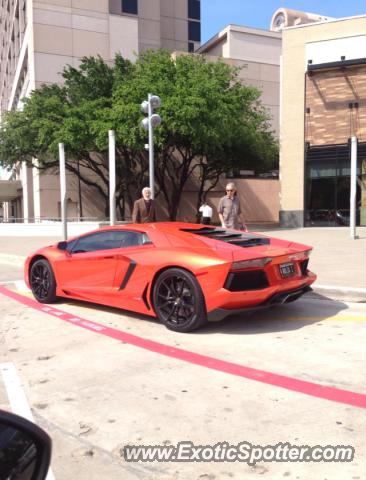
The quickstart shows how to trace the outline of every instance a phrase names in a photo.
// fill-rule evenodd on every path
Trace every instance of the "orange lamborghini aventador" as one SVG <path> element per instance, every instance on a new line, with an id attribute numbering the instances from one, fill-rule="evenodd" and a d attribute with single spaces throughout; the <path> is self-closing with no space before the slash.
<path id="1" fill-rule="evenodd" d="M 228 315 L 245 310 L 264 307 L 294 301 L 308 290 L 317 277 L 307 269 L 311 247 L 254 233 L 188 223 L 168 222 L 147 224 L 129 224 L 103 228 L 39 250 L 27 258 L 25 265 L 25 280 L 37 300 L 42 303 L 53 303 L 60 297 L 77 299 L 120 308 L 156 317 L 169 329 L 181 332 L 188 332 L 197 328 L 209 320 L 219 320 Z"/>

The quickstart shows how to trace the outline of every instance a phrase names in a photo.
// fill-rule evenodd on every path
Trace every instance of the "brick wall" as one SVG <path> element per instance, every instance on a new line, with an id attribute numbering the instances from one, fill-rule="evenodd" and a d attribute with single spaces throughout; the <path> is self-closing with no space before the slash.
<path id="1" fill-rule="evenodd" d="M 353 135 L 357 136 L 360 141 L 366 141 L 366 66 L 356 67 L 318 72 L 306 75 L 305 129 L 305 140 L 312 145 L 336 144 L 345 143 Z M 351 109 L 348 105 L 353 104 Z"/>

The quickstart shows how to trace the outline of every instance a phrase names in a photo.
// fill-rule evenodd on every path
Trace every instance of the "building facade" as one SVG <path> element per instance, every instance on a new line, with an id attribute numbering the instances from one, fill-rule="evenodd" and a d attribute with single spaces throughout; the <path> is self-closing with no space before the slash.
<path id="1" fill-rule="evenodd" d="M 261 101 L 268 113 L 272 130 L 275 136 L 279 138 L 280 84 L 280 63 L 282 44 L 282 34 L 277 32 L 235 25 L 229 25 L 209 40 L 198 49 L 198 53 L 205 55 L 209 61 L 216 61 L 220 60 L 234 67 L 239 67 L 239 77 L 243 83 L 256 87 L 261 91 Z M 210 199 L 213 205 L 217 206 L 220 198 L 223 194 L 226 182 L 234 181 L 238 189 L 238 193 L 246 221 L 250 223 L 277 223 L 279 219 L 279 181 L 277 177 L 269 178 L 253 177 L 253 171 L 236 169 L 226 175 L 210 194 Z"/>
<path id="2" fill-rule="evenodd" d="M 333 226 L 349 224 L 350 208 L 350 138 L 355 135 L 358 140 L 357 197 L 356 221 L 358 225 L 366 225 L 366 62 L 365 58 L 366 36 L 366 16 L 359 16 L 288 28 L 283 31 L 283 55 L 280 170 L 281 180 L 281 221 L 284 226 Z"/>
<path id="3" fill-rule="evenodd" d="M 16 107 L 20 97 L 43 84 L 61 82 L 60 72 L 66 64 L 77 67 L 82 56 L 99 55 L 107 61 L 112 60 L 118 51 L 126 58 L 133 60 L 138 53 L 150 48 L 166 48 L 170 50 L 193 51 L 199 46 L 201 37 L 200 14 L 200 0 L 14 0 L 1 0 L 0 15 L 0 66 L 0 89 L 1 111 L 8 110 Z"/>
<path id="4" fill-rule="evenodd" d="M 261 100 L 263 104 L 267 109 L 271 119 L 272 129 L 277 137 L 279 133 L 280 86 L 280 63 L 282 44 L 282 36 L 280 32 L 264 30 L 234 25 L 229 25 L 199 48 L 198 53 L 206 55 L 208 59 L 213 61 L 219 58 L 229 64 L 240 68 L 240 77 L 243 82 L 249 85 L 257 87 L 261 92 Z"/>
<path id="5" fill-rule="evenodd" d="M 61 72 L 66 65 L 77 67 L 82 57 L 100 55 L 104 60 L 112 62 L 117 52 L 133 61 L 139 53 L 147 49 L 167 48 L 172 51 L 195 51 L 200 44 L 201 37 L 200 10 L 200 0 L 0 0 L 0 116 L 7 110 L 21 108 L 21 98 L 42 85 L 62 82 Z M 20 181 L 22 186 L 17 198 L 3 196 L 9 203 L 6 208 L 7 215 L 28 220 L 33 219 L 56 218 L 60 217 L 59 184 L 58 175 L 39 175 L 38 169 L 29 169 L 22 165 L 12 175 L 12 179 Z M 69 216 L 77 219 L 80 215 L 77 179 L 68 175 Z M 100 217 L 105 215 L 89 197 L 93 198 L 93 193 L 85 191 L 83 215 L 87 217 Z"/>

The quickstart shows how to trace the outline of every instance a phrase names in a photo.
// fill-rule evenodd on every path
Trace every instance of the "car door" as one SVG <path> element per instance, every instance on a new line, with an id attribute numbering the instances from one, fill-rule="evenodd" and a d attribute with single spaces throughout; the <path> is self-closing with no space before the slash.
<path id="1" fill-rule="evenodd" d="M 76 242 L 72 242 L 72 247 L 68 254 L 58 262 L 56 267 L 61 286 L 65 293 L 71 295 L 75 295 L 97 301 L 103 301 L 112 293 L 113 289 L 116 269 L 120 251 L 120 246 L 124 236 L 122 231 L 114 230 L 94 233 L 79 238 Z"/>

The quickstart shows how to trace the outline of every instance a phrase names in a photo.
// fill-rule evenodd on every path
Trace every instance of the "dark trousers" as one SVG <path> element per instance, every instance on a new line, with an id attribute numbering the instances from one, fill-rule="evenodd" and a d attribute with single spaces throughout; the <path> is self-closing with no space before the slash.
<path id="1" fill-rule="evenodd" d="M 202 224 L 209 225 L 211 221 L 211 219 L 212 218 L 203 216 L 202 219 Z"/>

